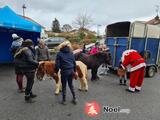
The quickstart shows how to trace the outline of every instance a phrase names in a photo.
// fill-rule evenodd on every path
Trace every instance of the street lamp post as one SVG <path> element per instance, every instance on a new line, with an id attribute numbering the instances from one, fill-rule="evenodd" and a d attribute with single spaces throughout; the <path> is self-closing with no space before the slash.
<path id="1" fill-rule="evenodd" d="M 160 6 L 158 5 L 156 5 L 156 10 L 155 10 L 157 14 L 158 17 L 159 11 Z"/>
<path id="2" fill-rule="evenodd" d="M 99 36 L 99 27 L 102 25 L 98 24 L 97 24 L 97 39 Z"/>

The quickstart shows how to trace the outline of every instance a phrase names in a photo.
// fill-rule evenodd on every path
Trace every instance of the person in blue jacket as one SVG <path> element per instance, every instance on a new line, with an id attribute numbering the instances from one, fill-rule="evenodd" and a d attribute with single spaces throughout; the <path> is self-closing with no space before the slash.
<path id="1" fill-rule="evenodd" d="M 59 68 L 61 71 L 61 75 L 62 91 L 62 104 L 65 105 L 66 103 L 66 84 L 68 83 L 70 89 L 73 97 L 72 102 L 73 104 L 77 104 L 76 96 L 75 94 L 74 87 L 72 81 L 74 76 L 77 75 L 76 72 L 76 64 L 74 56 L 72 52 L 71 46 L 69 41 L 66 41 L 61 44 L 60 50 L 57 54 L 56 59 L 56 64 L 55 69 L 58 74 Z"/>

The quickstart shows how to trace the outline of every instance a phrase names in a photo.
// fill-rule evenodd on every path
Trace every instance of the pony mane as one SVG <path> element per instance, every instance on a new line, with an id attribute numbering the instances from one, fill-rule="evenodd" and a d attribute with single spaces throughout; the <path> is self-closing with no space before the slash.
<path id="1" fill-rule="evenodd" d="M 100 57 L 100 58 L 107 55 L 107 53 L 105 52 L 100 51 L 92 55 L 90 55 L 88 56 Z"/>
<path id="2" fill-rule="evenodd" d="M 45 63 L 44 68 L 47 75 L 52 75 L 55 71 L 54 72 L 55 66 L 55 61 L 45 61 Z"/>

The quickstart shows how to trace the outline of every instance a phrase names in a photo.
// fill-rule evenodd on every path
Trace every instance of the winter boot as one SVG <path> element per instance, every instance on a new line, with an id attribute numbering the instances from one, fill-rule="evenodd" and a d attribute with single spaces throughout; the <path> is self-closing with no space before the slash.
<path id="1" fill-rule="evenodd" d="M 66 92 L 65 92 L 63 93 L 62 94 L 62 99 L 61 103 L 62 105 L 66 105 L 67 104 L 66 101 Z"/>
<path id="2" fill-rule="evenodd" d="M 73 98 L 72 102 L 75 106 L 77 103 L 77 99 L 75 98 Z"/>
<path id="3" fill-rule="evenodd" d="M 120 81 L 119 85 L 122 85 L 122 79 L 120 79 Z"/>
<path id="4" fill-rule="evenodd" d="M 66 101 L 62 100 L 61 103 L 63 105 L 67 105 Z"/>
<path id="5" fill-rule="evenodd" d="M 122 85 L 126 86 L 126 80 L 124 78 L 124 84 Z"/>
<path id="6" fill-rule="evenodd" d="M 26 95 L 25 98 L 26 103 L 34 103 L 36 101 L 32 100 L 31 96 L 30 98 L 30 95 Z"/>
<path id="7" fill-rule="evenodd" d="M 30 93 L 30 97 L 33 98 L 37 97 L 37 95 L 36 94 Z"/>

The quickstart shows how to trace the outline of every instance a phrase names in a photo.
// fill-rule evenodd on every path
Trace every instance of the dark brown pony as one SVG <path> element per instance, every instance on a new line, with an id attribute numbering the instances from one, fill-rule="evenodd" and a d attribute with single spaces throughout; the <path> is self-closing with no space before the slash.
<path id="1" fill-rule="evenodd" d="M 75 59 L 83 62 L 87 67 L 87 69 L 91 69 L 92 77 L 91 75 L 91 80 L 95 80 L 100 78 L 97 76 L 97 71 L 100 65 L 103 64 L 110 65 L 111 61 L 111 56 L 110 52 L 106 51 L 108 52 L 99 52 L 93 55 L 89 55 L 81 52 L 80 53 L 76 53 L 75 55 Z"/>

